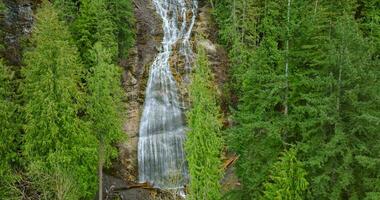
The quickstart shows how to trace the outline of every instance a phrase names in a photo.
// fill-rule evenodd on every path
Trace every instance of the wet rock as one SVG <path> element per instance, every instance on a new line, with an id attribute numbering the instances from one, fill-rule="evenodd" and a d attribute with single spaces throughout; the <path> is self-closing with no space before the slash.
<path id="1" fill-rule="evenodd" d="M 205 49 L 207 54 L 208 60 L 213 72 L 215 84 L 218 91 L 219 98 L 221 103 L 221 108 L 224 114 L 224 118 L 223 123 L 226 128 L 231 124 L 231 120 L 228 118 L 229 112 L 228 106 L 230 99 L 230 95 L 226 87 L 228 79 L 228 57 L 227 53 L 223 47 L 217 43 L 217 35 L 218 31 L 216 26 L 212 19 L 210 12 L 210 9 L 205 3 L 204 6 L 200 9 L 199 18 L 197 22 L 196 29 L 196 34 L 203 36 L 201 37 L 196 37 L 197 39 L 195 41 L 196 47 L 200 47 Z M 223 179 L 221 180 L 222 190 L 223 193 L 226 193 L 241 186 L 235 172 L 235 167 L 232 165 L 226 169 Z M 233 155 L 226 150 L 224 152 L 224 157 L 228 159 L 233 156 Z"/>
<path id="2" fill-rule="evenodd" d="M 115 173 L 129 183 L 136 182 L 138 177 L 137 158 L 138 134 L 141 114 L 144 102 L 146 85 L 149 73 L 149 68 L 158 52 L 161 46 L 160 42 L 163 36 L 162 29 L 162 24 L 153 7 L 150 0 L 135 0 L 135 11 L 137 35 L 136 41 L 136 45 L 131 51 L 130 59 L 121 65 L 125 68 L 124 79 L 124 84 L 127 95 L 127 120 L 126 118 L 124 129 L 128 136 L 128 141 L 124 144 L 120 144 L 120 154 L 119 165 Z M 214 76 L 217 90 L 222 100 L 222 109 L 227 112 L 228 93 L 224 90 L 228 79 L 227 72 L 228 63 L 227 54 L 223 47 L 217 44 L 217 29 L 211 18 L 210 9 L 206 6 L 200 8 L 196 24 L 192 36 L 192 40 L 194 48 L 198 46 L 205 47 Z M 185 61 L 178 51 L 180 46 L 175 46 L 173 49 L 173 55 L 170 60 L 171 69 L 175 77 L 184 102 L 188 97 L 186 87 L 184 83 L 184 76 L 186 73 L 184 66 Z M 140 199 L 146 197 L 136 196 L 129 199 Z M 196 35 L 202 35 L 203 39 L 197 39 Z M 136 195 L 142 194 L 137 191 Z"/>
<path id="3" fill-rule="evenodd" d="M 196 48 L 198 46 L 204 48 L 208 57 L 209 64 L 211 65 L 214 76 L 214 80 L 216 85 L 217 91 L 221 100 L 221 104 L 223 112 L 226 113 L 228 112 L 228 108 L 229 94 L 227 91 L 225 86 L 228 80 L 228 57 L 227 53 L 223 47 L 217 43 L 217 35 L 218 31 L 216 26 L 212 19 L 210 9 L 207 5 L 205 5 L 199 9 L 199 15 L 195 29 L 195 34 L 202 37 L 196 37 L 195 44 Z"/>
<path id="4" fill-rule="evenodd" d="M 218 54 L 217 53 L 217 49 L 216 45 L 211 42 L 210 40 L 206 39 L 201 39 L 198 41 L 198 45 L 199 45 L 206 50 L 207 54 L 212 55 Z"/>
<path id="5" fill-rule="evenodd" d="M 22 53 L 23 43 L 31 34 L 34 20 L 33 15 L 33 8 L 37 5 L 38 1 L 28 0 L 5 0 L 4 2 L 7 8 L 7 11 L 4 17 L 3 24 L 5 50 L 4 55 L 9 64 L 18 66 L 21 65 L 22 57 Z"/>
<path id="6" fill-rule="evenodd" d="M 106 200 L 116 199 L 125 200 L 183 200 L 177 193 L 176 191 L 165 191 L 154 188 L 152 188 L 147 185 L 143 184 L 127 183 L 123 180 L 119 178 L 105 174 L 103 177 L 103 199 Z M 94 200 L 98 200 L 99 198 L 98 193 Z"/>
<path id="7" fill-rule="evenodd" d="M 127 118 L 125 122 L 124 129 L 128 137 L 128 141 L 124 144 L 120 144 L 120 165 L 117 173 L 126 180 L 129 181 L 136 181 L 138 173 L 137 166 L 137 149 L 139 126 L 141 114 L 145 96 L 145 90 L 149 73 L 149 68 L 155 57 L 161 45 L 160 42 L 163 36 L 161 25 L 163 24 L 157 15 L 151 0 L 135 0 L 134 3 L 135 7 L 134 10 L 136 21 L 136 28 L 137 34 L 135 47 L 131 51 L 129 59 L 121 64 L 124 68 L 123 82 L 127 97 Z"/>

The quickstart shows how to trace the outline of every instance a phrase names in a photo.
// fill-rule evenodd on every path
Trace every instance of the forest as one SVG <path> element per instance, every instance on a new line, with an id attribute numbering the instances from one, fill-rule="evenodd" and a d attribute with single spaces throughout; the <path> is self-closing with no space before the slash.
<path id="1" fill-rule="evenodd" d="M 91 199 L 168 200 L 380 200 L 380 0 L 41 0 L 0 0 L 0 200 L 86 200 Z"/>

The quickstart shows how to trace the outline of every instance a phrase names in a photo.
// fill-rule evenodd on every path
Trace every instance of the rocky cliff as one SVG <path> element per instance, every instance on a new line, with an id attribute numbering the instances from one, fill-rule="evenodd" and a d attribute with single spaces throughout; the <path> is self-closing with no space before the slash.
<path id="1" fill-rule="evenodd" d="M 6 7 L 5 15 L 0 18 L 1 19 L 0 23 L 4 34 L 2 39 L 5 46 L 4 52 L 2 52 L 2 56 L 7 60 L 9 64 L 17 66 L 21 65 L 22 57 L 23 42 L 26 40 L 31 33 L 33 24 L 33 9 L 35 5 L 37 5 L 38 1 L 32 0 L 3 0 Z"/>
<path id="2" fill-rule="evenodd" d="M 124 85 L 128 96 L 127 109 L 127 118 L 124 129 L 128 137 L 128 143 L 120 145 L 121 153 L 120 157 L 121 165 L 120 172 L 118 175 L 122 176 L 125 180 L 133 182 L 136 181 L 137 173 L 137 150 L 138 134 L 140 118 L 144 101 L 145 89 L 148 76 L 148 70 L 160 47 L 160 42 L 162 39 L 162 23 L 156 14 L 150 0 L 139 0 L 135 2 L 135 15 L 137 22 L 136 26 L 137 30 L 136 46 L 132 49 L 129 61 L 125 64 L 124 81 Z M 195 28 L 192 37 L 192 43 L 196 53 L 196 47 L 200 46 L 206 49 L 214 73 L 217 86 L 220 95 L 223 96 L 224 85 L 227 80 L 227 57 L 226 53 L 222 47 L 216 43 L 217 34 L 217 30 L 210 16 L 210 9 L 202 2 L 200 2 L 200 7 Z M 172 71 L 175 76 L 183 98 L 186 98 L 186 84 L 183 83 L 183 78 L 185 74 L 183 57 L 176 53 L 171 59 Z"/>

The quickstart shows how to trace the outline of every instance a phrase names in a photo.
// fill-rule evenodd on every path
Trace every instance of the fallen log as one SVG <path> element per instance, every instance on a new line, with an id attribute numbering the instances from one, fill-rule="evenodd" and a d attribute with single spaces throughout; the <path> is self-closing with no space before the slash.
<path id="1" fill-rule="evenodd" d="M 224 160 L 223 168 L 224 172 L 226 170 L 234 164 L 236 164 L 234 163 L 238 160 L 239 156 L 232 156 L 232 157 L 228 159 L 225 161 Z"/>

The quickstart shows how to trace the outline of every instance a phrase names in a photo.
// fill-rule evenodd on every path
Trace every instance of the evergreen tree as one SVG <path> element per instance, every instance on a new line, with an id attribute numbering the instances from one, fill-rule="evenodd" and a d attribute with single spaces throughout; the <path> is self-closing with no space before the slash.
<path id="1" fill-rule="evenodd" d="M 19 179 L 15 174 L 15 169 L 17 162 L 19 158 L 18 151 L 18 147 L 20 140 L 20 136 L 18 120 L 16 118 L 16 114 L 17 106 L 14 102 L 14 95 L 11 82 L 12 76 L 9 70 L 3 65 L 1 59 L 0 62 L 0 129 L 0 136 L 1 140 L 0 147 L 0 199 L 18 199 L 18 191 L 15 182 Z"/>
<path id="2" fill-rule="evenodd" d="M 117 155 L 117 150 L 114 145 L 117 142 L 122 138 L 122 113 L 123 109 L 122 102 L 122 97 L 123 91 L 120 85 L 121 74 L 119 69 L 117 66 L 110 64 L 112 62 L 111 55 L 106 49 L 104 49 L 101 43 L 96 43 L 91 53 L 94 53 L 95 62 L 94 60 L 95 65 L 92 69 L 91 75 L 88 79 L 88 88 L 89 92 L 88 105 L 88 114 L 91 125 L 92 131 L 99 141 L 99 173 L 100 177 L 99 186 L 100 191 L 99 198 L 102 198 L 102 171 L 104 162 L 109 162 L 111 158 L 115 158 Z"/>
<path id="3" fill-rule="evenodd" d="M 107 9 L 111 14 L 111 18 L 116 27 L 115 31 L 114 33 L 117 39 L 118 49 L 118 59 L 124 59 L 128 56 L 128 52 L 130 48 L 134 46 L 135 40 L 135 30 L 134 32 L 135 24 L 135 20 L 133 6 L 133 0 L 106 0 Z"/>
<path id="4" fill-rule="evenodd" d="M 232 87 L 233 93 L 239 100 L 234 112 L 234 126 L 230 131 L 229 144 L 240 156 L 237 166 L 237 173 L 243 186 L 240 199 L 256 199 L 263 188 L 263 182 L 279 153 L 289 145 L 295 145 L 299 151 L 299 157 L 308 173 L 307 177 L 311 190 L 311 199 L 356 199 L 361 198 L 376 199 L 378 194 L 378 172 L 379 166 L 375 155 L 378 155 L 378 137 L 373 130 L 379 130 L 378 98 L 379 82 L 378 57 L 377 26 L 378 14 L 375 1 L 351 1 L 297 0 L 277 1 L 236 0 L 215 2 L 215 16 L 220 28 L 220 38 L 229 51 L 231 65 Z M 363 28 L 365 38 L 358 27 Z M 252 25 L 245 25 L 247 19 Z"/>
<path id="5" fill-rule="evenodd" d="M 66 21 L 70 26 L 72 22 L 73 23 L 78 16 L 79 10 L 80 0 L 54 0 L 54 5 L 56 8 L 62 20 Z"/>
<path id="6" fill-rule="evenodd" d="M 135 24 L 132 1 L 130 0 L 102 0 L 92 1 L 86 0 L 81 2 L 79 14 L 73 25 L 72 31 L 77 41 L 77 45 L 86 64 L 91 64 L 90 54 L 89 52 L 96 42 L 102 42 L 105 48 L 109 48 L 109 52 L 112 54 L 112 58 L 115 62 L 116 58 L 123 59 L 127 57 L 129 49 L 134 45 L 134 22 Z"/>
<path id="7" fill-rule="evenodd" d="M 199 47 L 196 67 L 190 88 L 190 98 L 192 103 L 192 107 L 187 114 L 188 124 L 190 130 L 187 135 L 187 140 L 185 144 L 185 148 L 189 167 L 190 177 L 189 191 L 190 199 L 203 199 L 216 200 L 221 199 L 220 186 L 220 182 L 222 175 L 220 169 L 221 165 L 220 156 L 221 156 L 222 142 L 220 132 L 221 127 L 220 112 L 217 102 L 217 98 L 215 92 L 215 88 L 211 71 L 209 67 L 205 50 Z"/>
<path id="8" fill-rule="evenodd" d="M 277 20 L 281 15 L 280 5 L 276 2 L 268 1 L 262 7 L 264 14 L 260 18 L 261 23 L 257 25 L 261 30 L 256 34 L 264 36 L 260 41 L 259 47 L 245 45 L 243 48 L 247 59 L 241 60 L 237 59 L 237 67 L 244 66 L 237 75 L 241 77 L 236 85 L 240 91 L 238 109 L 234 116 L 237 124 L 231 131 L 230 138 L 230 145 L 240 156 L 237 166 L 237 173 L 243 185 L 242 189 L 244 194 L 242 198 L 247 199 L 251 199 L 258 198 L 263 188 L 263 184 L 269 172 L 270 167 L 276 160 L 283 147 L 283 135 L 286 131 L 285 126 L 284 103 L 284 64 L 284 57 L 278 43 L 277 38 L 281 37 L 282 27 Z"/>
<path id="9" fill-rule="evenodd" d="M 80 77 L 83 67 L 79 60 L 79 56 L 65 24 L 60 21 L 54 7 L 46 1 L 38 11 L 36 17 L 36 24 L 31 38 L 34 48 L 25 54 L 25 61 L 26 67 L 21 71 L 25 78 L 22 88 L 22 92 L 25 103 L 25 112 L 26 118 L 24 142 L 24 155 L 28 162 L 28 174 L 37 188 L 46 199 L 71 199 L 90 198 L 94 193 L 96 177 L 97 149 L 97 140 L 90 132 L 87 126 L 78 116 L 82 101 L 82 95 L 79 87 Z M 61 174 L 60 179 L 55 178 L 55 174 Z"/>
<path id="10" fill-rule="evenodd" d="M 96 42 L 101 42 L 104 46 L 109 51 L 111 55 L 113 60 L 116 59 L 118 49 L 117 46 L 117 36 L 115 33 L 117 29 L 116 25 L 112 18 L 113 13 L 110 13 L 107 9 L 107 4 L 106 0 L 82 0 L 79 13 L 80 12 L 78 17 L 75 21 L 72 28 L 72 32 L 74 36 L 78 48 L 82 58 L 87 67 L 91 67 L 94 65 L 92 56 L 90 52 Z"/>
<path id="11" fill-rule="evenodd" d="M 14 88 L 14 73 L 9 70 L 7 66 L 4 65 L 0 55 L 0 136 L 1 140 L 0 145 L 0 199 L 20 199 L 20 192 L 16 185 L 20 178 L 17 172 L 20 166 L 19 148 L 21 137 L 20 129 L 21 129 L 19 117 L 17 112 L 19 108 L 18 104 L 16 102 L 16 96 Z M 4 17 L 6 13 L 6 7 L 2 1 L 0 1 L 0 24 L 3 23 Z M 4 36 L 2 26 L 0 29 L 0 54 L 3 54 L 4 47 L 3 38 Z"/>
<path id="12" fill-rule="evenodd" d="M 334 101 L 331 107 L 332 125 L 329 132 L 325 133 L 325 141 L 321 149 L 312 155 L 318 159 L 318 169 L 315 173 L 313 192 L 317 198 L 342 199 L 350 198 L 353 199 L 365 198 L 370 199 L 375 199 L 379 198 L 379 190 L 378 186 L 379 176 L 379 163 L 378 159 L 379 151 L 378 143 L 380 138 L 377 132 L 380 120 L 378 111 L 379 109 L 379 80 L 377 77 L 378 71 L 372 64 L 367 41 L 362 36 L 355 21 L 351 12 L 344 12 L 336 18 L 336 24 L 332 29 L 330 38 L 329 51 L 326 52 L 326 60 L 323 64 L 327 65 L 334 81 L 331 87 L 331 93 Z"/>
<path id="13" fill-rule="evenodd" d="M 291 149 L 283 153 L 278 161 L 274 164 L 271 173 L 270 178 L 265 184 L 264 196 L 260 199 L 275 200 L 273 199 L 286 200 L 301 200 L 305 199 L 305 192 L 308 186 L 308 183 L 305 177 L 307 172 L 303 168 L 303 164 L 297 158 L 297 154 L 295 149 Z"/>

